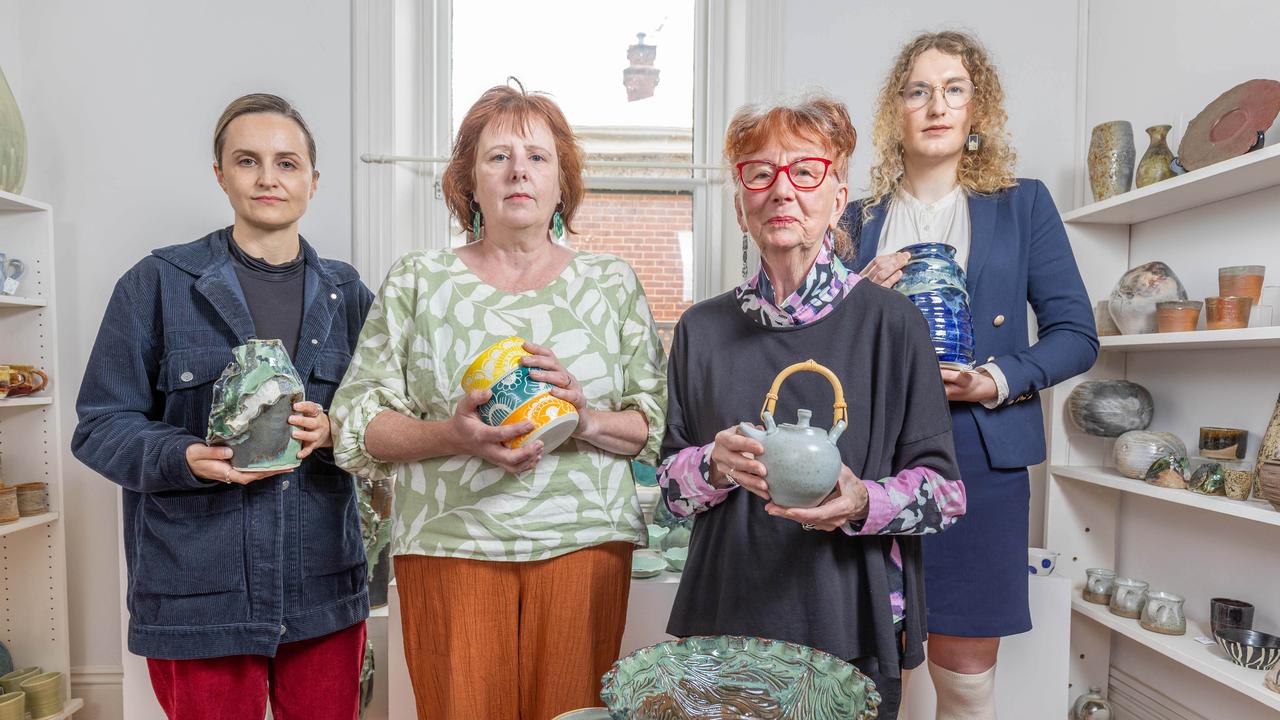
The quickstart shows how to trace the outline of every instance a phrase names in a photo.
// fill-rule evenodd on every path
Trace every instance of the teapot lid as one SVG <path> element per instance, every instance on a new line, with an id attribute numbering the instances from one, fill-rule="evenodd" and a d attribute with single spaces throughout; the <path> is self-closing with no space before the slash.
<path id="1" fill-rule="evenodd" d="M 797 410 L 797 421 L 795 425 L 796 427 L 805 428 L 810 427 L 810 421 L 812 414 L 810 410 L 801 408 Z"/>

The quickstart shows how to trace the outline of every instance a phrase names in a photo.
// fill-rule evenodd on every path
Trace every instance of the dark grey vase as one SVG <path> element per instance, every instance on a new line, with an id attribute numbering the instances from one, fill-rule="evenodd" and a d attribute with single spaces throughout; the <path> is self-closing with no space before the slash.
<path id="1" fill-rule="evenodd" d="M 1145 387 L 1126 380 L 1083 381 L 1073 389 L 1067 400 L 1067 409 L 1074 424 L 1086 434 L 1103 437 L 1117 437 L 1130 430 L 1142 430 L 1149 427 L 1153 416 L 1153 398 Z"/>
<path id="2" fill-rule="evenodd" d="M 293 426 L 288 424 L 293 404 L 304 400 L 304 385 L 280 340 L 252 340 L 233 349 L 234 360 L 214 384 L 212 404 L 208 421 L 207 440 L 210 445 L 227 445 L 233 449 L 232 465 L 238 470 L 278 470 L 296 467 L 302 462 L 296 458 L 301 449 L 301 443 L 292 437 Z"/>

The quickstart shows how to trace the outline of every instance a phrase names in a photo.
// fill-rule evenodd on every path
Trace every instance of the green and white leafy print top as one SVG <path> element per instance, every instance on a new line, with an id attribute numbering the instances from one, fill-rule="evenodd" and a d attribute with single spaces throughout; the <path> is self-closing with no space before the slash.
<path id="1" fill-rule="evenodd" d="M 336 462 L 348 471 L 373 480 L 396 474 L 392 553 L 512 561 L 542 560 L 613 540 L 645 544 L 646 534 L 629 460 L 573 438 L 543 457 L 535 469 L 517 477 L 477 457 L 451 456 L 398 465 L 379 461 L 365 450 L 364 431 L 373 418 L 386 409 L 424 420 L 448 420 L 463 394 L 459 380 L 472 359 L 491 344 L 514 334 L 551 349 L 581 384 L 591 407 L 603 410 L 637 409 L 648 421 L 648 439 L 638 459 L 654 463 L 665 428 L 666 391 L 663 353 L 643 289 L 631 267 L 616 255 L 577 253 L 562 273 L 544 289 L 508 294 L 482 282 L 451 250 L 410 252 L 391 268 L 361 332 L 357 350 L 331 406 Z"/>

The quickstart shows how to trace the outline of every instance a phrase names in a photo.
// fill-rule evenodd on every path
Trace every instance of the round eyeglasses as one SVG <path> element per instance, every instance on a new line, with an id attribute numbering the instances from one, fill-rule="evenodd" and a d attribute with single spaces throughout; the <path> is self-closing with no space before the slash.
<path id="1" fill-rule="evenodd" d="M 757 160 L 741 162 L 736 165 L 741 183 L 746 190 L 761 191 L 769 189 L 781 174 L 786 174 L 794 187 L 799 190 L 812 190 L 818 188 L 824 181 L 832 161 L 824 158 L 810 157 L 797 160 L 787 165 L 778 165 L 769 161 Z"/>
<path id="2" fill-rule="evenodd" d="M 973 98 L 975 91 L 973 83 L 965 79 L 954 79 L 943 85 L 934 86 L 923 82 L 910 84 L 900 92 L 906 107 L 912 111 L 924 107 L 932 101 L 935 90 L 939 89 L 943 90 L 943 97 L 947 106 L 953 109 L 959 109 L 965 107 Z"/>

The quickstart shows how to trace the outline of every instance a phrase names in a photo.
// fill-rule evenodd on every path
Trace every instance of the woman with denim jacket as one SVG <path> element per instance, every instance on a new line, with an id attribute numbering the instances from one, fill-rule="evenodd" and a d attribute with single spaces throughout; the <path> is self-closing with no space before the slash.
<path id="1" fill-rule="evenodd" d="M 364 556 L 352 478 L 333 463 L 327 406 L 347 366 L 372 296 L 349 264 L 320 258 L 297 230 L 317 185 L 314 138 L 300 115 L 289 103 L 274 95 L 254 94 L 237 99 L 225 109 L 214 134 L 214 171 L 235 212 L 234 224 L 194 242 L 157 249 L 119 279 L 108 306 L 81 386 L 72 451 L 82 462 L 123 488 L 125 550 L 128 568 L 129 650 L 147 658 L 153 687 L 164 711 L 172 720 L 261 720 L 269 700 L 276 718 L 352 719 L 358 716 L 359 681 L 368 611 Z M 277 472 L 242 472 L 230 466 L 231 449 L 204 444 L 214 382 L 232 359 L 232 349 L 253 338 L 282 340 L 305 384 L 306 401 L 294 405 L 293 436 L 302 442 L 301 467 Z"/>

